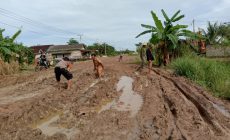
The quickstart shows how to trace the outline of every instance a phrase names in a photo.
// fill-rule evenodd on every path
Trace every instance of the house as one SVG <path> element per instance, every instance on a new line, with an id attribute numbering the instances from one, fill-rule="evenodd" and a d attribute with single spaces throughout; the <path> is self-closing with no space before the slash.
<path id="1" fill-rule="evenodd" d="M 32 46 L 30 47 L 35 55 L 37 55 L 41 53 L 42 52 L 47 52 L 47 50 L 48 50 L 50 46 L 53 46 L 51 45 L 39 45 L 37 46 Z"/>
<path id="2" fill-rule="evenodd" d="M 83 49 L 84 51 L 86 47 L 84 44 L 79 44 L 75 45 L 54 45 L 49 47 L 47 51 L 48 53 L 53 54 L 51 55 L 55 58 L 59 58 L 68 57 L 76 59 L 81 59 L 83 57 L 82 53 Z"/>

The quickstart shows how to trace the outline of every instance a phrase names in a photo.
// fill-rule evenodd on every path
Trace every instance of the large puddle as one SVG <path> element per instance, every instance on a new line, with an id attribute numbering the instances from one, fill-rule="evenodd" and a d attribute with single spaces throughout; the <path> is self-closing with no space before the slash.
<path id="1" fill-rule="evenodd" d="M 69 140 L 73 138 L 74 136 L 75 135 L 80 131 L 75 128 L 68 129 L 61 126 L 57 124 L 58 120 L 60 119 L 60 115 L 64 113 L 59 113 L 55 115 L 53 115 L 50 117 L 45 119 L 34 125 L 33 124 L 33 128 L 36 128 L 41 130 L 43 134 L 48 135 L 46 136 L 51 136 L 57 133 L 61 133 L 66 135 Z"/>
<path id="2" fill-rule="evenodd" d="M 133 81 L 134 81 L 131 77 L 123 76 L 122 76 L 117 84 L 117 91 L 120 92 L 122 91 L 122 93 L 118 100 L 119 101 L 114 100 L 111 102 L 102 107 L 99 113 L 103 111 L 111 109 L 115 109 L 119 111 L 130 111 L 131 115 L 131 117 L 134 117 L 138 112 L 140 110 L 143 103 L 143 99 L 141 95 L 138 94 L 133 91 Z"/>

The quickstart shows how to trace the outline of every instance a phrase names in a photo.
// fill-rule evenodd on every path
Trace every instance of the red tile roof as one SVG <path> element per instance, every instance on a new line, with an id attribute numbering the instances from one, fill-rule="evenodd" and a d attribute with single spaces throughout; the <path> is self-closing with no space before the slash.
<path id="1" fill-rule="evenodd" d="M 46 52 L 49 48 L 49 47 L 53 45 L 40 45 L 38 46 L 31 46 L 30 48 L 33 50 L 34 54 L 38 54 L 40 49 L 41 50 L 43 50 L 41 51 Z"/>

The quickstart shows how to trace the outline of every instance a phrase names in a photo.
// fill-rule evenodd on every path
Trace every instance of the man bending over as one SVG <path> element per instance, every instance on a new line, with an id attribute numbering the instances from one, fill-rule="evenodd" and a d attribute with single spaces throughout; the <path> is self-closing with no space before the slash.
<path id="1" fill-rule="evenodd" d="M 67 89 L 70 89 L 71 88 L 71 84 L 72 84 L 71 80 L 73 77 L 72 73 L 70 73 L 70 69 L 72 68 L 72 64 L 69 58 L 68 57 L 64 57 L 61 61 L 56 64 L 55 69 L 55 74 L 57 82 L 60 83 L 61 74 L 62 75 L 68 80 L 67 85 Z"/>

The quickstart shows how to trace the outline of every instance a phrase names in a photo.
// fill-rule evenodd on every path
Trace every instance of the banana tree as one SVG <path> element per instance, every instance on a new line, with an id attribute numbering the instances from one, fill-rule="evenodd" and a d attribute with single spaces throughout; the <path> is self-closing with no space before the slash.
<path id="1" fill-rule="evenodd" d="M 169 52 L 177 48 L 178 46 L 180 36 L 181 37 L 191 37 L 193 38 L 197 36 L 190 31 L 185 28 L 189 27 L 186 25 L 182 25 L 178 24 L 174 25 L 173 23 L 174 23 L 184 18 L 184 15 L 180 15 L 180 10 L 178 11 L 170 18 L 168 16 L 163 9 L 161 11 L 165 19 L 165 20 L 162 24 L 162 22 L 152 10 L 151 13 L 153 19 L 155 23 L 155 26 L 143 24 L 141 24 L 142 27 L 148 29 L 136 36 L 136 38 L 137 38 L 145 34 L 150 33 L 152 34 L 150 41 L 150 43 L 154 44 L 158 44 L 159 48 L 162 51 L 159 51 L 161 57 L 161 55 L 163 56 L 164 64 L 167 65 L 169 61 Z"/>
<path id="2" fill-rule="evenodd" d="M 27 48 L 21 44 L 17 43 L 15 43 L 16 38 L 20 35 L 21 31 L 22 30 L 17 31 L 12 37 L 5 37 L 3 36 L 3 32 L 5 31 L 4 29 L 0 29 L 0 56 L 4 61 L 9 62 L 12 60 L 16 60 L 16 58 L 18 55 L 19 63 L 23 63 L 23 60 L 25 56 L 26 58 L 28 54 L 31 54 L 28 49 L 29 48 Z"/>
<path id="3" fill-rule="evenodd" d="M 5 40 L 5 38 L 3 37 L 3 33 L 5 30 L 4 29 L 0 29 L 0 57 L 4 57 L 6 55 L 10 55 L 11 54 L 11 50 L 7 48 L 9 47 L 6 47 Z"/>

